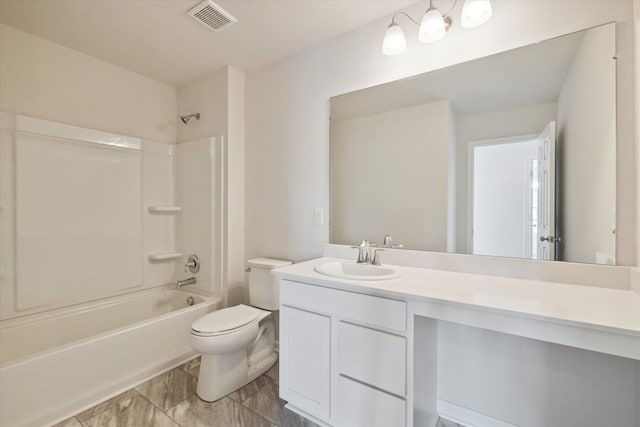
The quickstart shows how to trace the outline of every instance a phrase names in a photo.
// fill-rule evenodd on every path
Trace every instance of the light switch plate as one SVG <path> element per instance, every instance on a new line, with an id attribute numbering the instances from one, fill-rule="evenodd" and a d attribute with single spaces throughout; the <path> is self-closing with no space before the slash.
<path id="1" fill-rule="evenodd" d="M 323 208 L 315 208 L 314 211 L 314 224 L 317 225 L 323 225 L 324 221 L 323 216 Z"/>

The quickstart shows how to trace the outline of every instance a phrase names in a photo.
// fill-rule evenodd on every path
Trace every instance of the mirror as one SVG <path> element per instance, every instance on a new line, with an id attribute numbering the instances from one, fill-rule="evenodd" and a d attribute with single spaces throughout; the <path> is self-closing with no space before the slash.
<path id="1" fill-rule="evenodd" d="M 409 249 L 588 263 L 615 264 L 616 110 L 615 22 L 521 48 L 332 98 L 330 139 L 331 212 L 330 217 L 331 243 L 351 245 L 365 239 L 381 244 L 385 235 L 392 235 L 392 244 Z"/>

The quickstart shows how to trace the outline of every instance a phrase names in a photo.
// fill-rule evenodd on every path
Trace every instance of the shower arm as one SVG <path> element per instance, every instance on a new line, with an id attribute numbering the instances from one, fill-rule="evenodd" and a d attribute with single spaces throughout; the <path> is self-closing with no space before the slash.
<path id="1" fill-rule="evenodd" d="M 195 117 L 197 119 L 195 120 L 200 120 L 200 113 L 192 113 L 194 114 L 183 115 L 185 116 L 180 116 L 181 121 L 185 124 L 187 124 L 191 118 Z"/>

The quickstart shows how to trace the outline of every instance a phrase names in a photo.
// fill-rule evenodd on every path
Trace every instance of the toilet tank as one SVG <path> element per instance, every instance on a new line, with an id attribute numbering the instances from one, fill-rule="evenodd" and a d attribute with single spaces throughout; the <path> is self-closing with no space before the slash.
<path id="1" fill-rule="evenodd" d="M 288 265 L 293 263 L 289 261 L 266 258 L 256 258 L 248 261 L 248 267 L 250 268 L 249 277 L 249 303 L 253 306 L 267 310 L 279 310 L 279 278 L 271 274 L 271 270 Z"/>

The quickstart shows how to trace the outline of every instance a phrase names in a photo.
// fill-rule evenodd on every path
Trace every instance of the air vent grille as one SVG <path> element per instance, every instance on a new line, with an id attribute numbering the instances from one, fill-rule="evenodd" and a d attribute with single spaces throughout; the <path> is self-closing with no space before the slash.
<path id="1" fill-rule="evenodd" d="M 212 1 L 210 0 L 205 0 L 187 12 L 191 16 L 196 20 L 210 29 L 214 31 L 219 31 L 238 21 L 234 17 Z"/>

